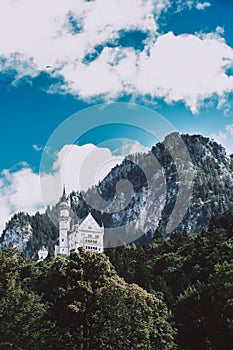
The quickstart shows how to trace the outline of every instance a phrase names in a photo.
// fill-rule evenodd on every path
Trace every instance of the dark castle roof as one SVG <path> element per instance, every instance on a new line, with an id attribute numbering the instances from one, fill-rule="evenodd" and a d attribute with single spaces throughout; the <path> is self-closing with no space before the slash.
<path id="1" fill-rule="evenodd" d="M 67 201 L 67 197 L 65 189 L 65 187 L 64 185 L 63 192 L 63 193 L 60 199 L 60 203 L 61 202 Z"/>

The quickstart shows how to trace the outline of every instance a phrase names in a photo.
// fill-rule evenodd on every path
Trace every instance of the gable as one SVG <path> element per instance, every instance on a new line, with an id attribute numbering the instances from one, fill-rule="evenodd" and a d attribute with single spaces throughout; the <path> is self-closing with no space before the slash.
<path id="1" fill-rule="evenodd" d="M 79 227 L 79 230 L 94 232 L 102 233 L 100 232 L 102 232 L 101 228 L 91 214 L 89 213 L 87 217 L 83 220 Z"/>

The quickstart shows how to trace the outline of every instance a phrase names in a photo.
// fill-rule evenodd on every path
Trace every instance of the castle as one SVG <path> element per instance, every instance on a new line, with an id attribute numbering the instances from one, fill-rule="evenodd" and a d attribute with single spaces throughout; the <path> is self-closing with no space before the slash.
<path id="1" fill-rule="evenodd" d="M 76 250 L 80 247 L 83 247 L 85 250 L 100 253 L 104 250 L 103 246 L 104 228 L 103 226 L 99 225 L 90 212 L 86 218 L 75 223 L 71 220 L 70 211 L 70 206 L 66 195 L 65 188 L 64 188 L 62 196 L 59 203 L 59 236 L 58 245 L 55 246 L 55 258 L 58 254 L 69 255 L 72 250 Z"/>

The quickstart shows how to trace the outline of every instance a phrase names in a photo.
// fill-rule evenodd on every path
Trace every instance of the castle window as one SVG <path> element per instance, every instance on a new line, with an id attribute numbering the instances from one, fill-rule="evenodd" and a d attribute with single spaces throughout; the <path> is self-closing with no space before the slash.
<path id="1" fill-rule="evenodd" d="M 97 235 L 94 237 L 98 239 L 99 237 L 99 235 Z"/>
<path id="2" fill-rule="evenodd" d="M 88 229 L 92 229 L 92 226 L 90 225 L 89 224 Z"/>
<path id="3" fill-rule="evenodd" d="M 62 237 L 62 242 L 64 242 L 64 239 Z"/>

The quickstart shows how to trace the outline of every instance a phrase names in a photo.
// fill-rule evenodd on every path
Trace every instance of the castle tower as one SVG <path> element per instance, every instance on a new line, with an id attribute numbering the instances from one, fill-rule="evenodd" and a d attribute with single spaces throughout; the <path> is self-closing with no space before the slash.
<path id="1" fill-rule="evenodd" d="M 69 210 L 70 208 L 68 203 L 66 194 L 65 189 L 65 187 L 64 187 L 62 196 L 59 203 L 59 211 L 60 209 L 59 218 L 59 249 L 58 253 L 61 254 L 69 255 L 69 247 L 68 236 L 68 232 L 70 229 L 70 219 L 71 221 Z"/>

